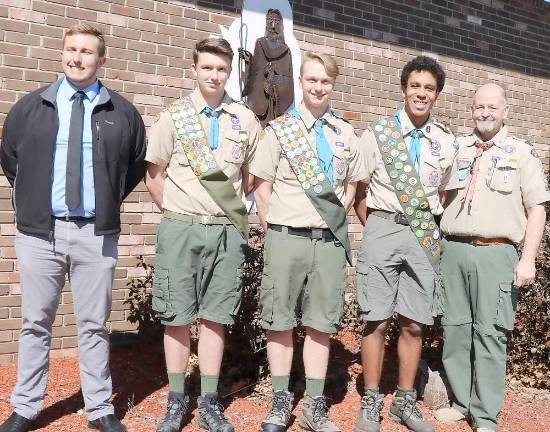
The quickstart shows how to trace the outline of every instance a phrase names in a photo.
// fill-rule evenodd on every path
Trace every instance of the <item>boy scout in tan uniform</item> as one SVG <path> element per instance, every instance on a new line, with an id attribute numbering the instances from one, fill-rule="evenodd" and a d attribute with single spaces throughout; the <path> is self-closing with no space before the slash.
<path id="1" fill-rule="evenodd" d="M 448 128 L 431 117 L 430 110 L 444 85 L 445 74 L 434 59 L 419 56 L 406 65 L 401 74 L 402 89 L 405 99 L 404 107 L 394 115 L 374 123 L 363 135 L 362 144 L 369 172 L 368 181 L 369 187 L 365 198 L 365 187 L 359 184 L 355 206 L 358 217 L 365 226 L 361 248 L 356 266 L 357 276 L 357 295 L 362 318 L 367 324 L 362 346 L 365 392 L 355 428 L 356 432 L 379 432 L 383 399 L 379 389 L 387 326 L 394 313 L 399 315 L 400 332 L 398 353 L 400 362 L 399 384 L 390 409 L 390 419 L 405 424 L 413 431 L 430 432 L 434 429 L 422 416 L 416 407 L 415 377 L 420 357 L 422 341 L 422 325 L 433 324 L 435 288 L 438 270 L 440 233 L 435 218 L 443 212 L 438 193 L 447 181 L 456 150 L 454 137 Z"/>
<path id="2" fill-rule="evenodd" d="M 240 278 L 248 229 L 245 196 L 253 184 L 253 177 L 248 175 L 248 166 L 254 154 L 260 129 L 259 124 L 253 113 L 244 106 L 233 101 L 224 91 L 233 53 L 224 39 L 209 39 L 196 43 L 193 68 L 198 86 L 191 94 L 171 104 L 150 128 L 146 159 L 149 163 L 146 183 L 156 204 L 164 211 L 157 235 L 156 266 L 153 290 L 153 309 L 158 312 L 166 328 L 164 342 L 170 391 L 166 413 L 156 428 L 160 432 L 179 432 L 189 406 L 189 399 L 184 390 L 185 375 L 190 351 L 189 326 L 197 317 L 201 319 L 198 353 L 201 376 L 201 395 L 198 400 L 200 427 L 217 432 L 233 432 L 233 427 L 223 414 L 223 409 L 218 401 L 217 386 L 224 345 L 224 325 L 233 323 L 240 306 L 241 294 Z"/>
<path id="3" fill-rule="evenodd" d="M 334 432 L 340 430 L 328 419 L 326 399 L 323 394 L 329 354 L 329 335 L 336 331 L 342 315 L 346 273 L 346 255 L 348 248 L 346 213 L 354 197 L 356 182 L 364 178 L 366 173 L 359 154 L 358 141 L 350 124 L 329 109 L 329 99 L 338 71 L 335 61 L 330 56 L 307 53 L 304 57 L 300 80 L 304 95 L 304 102 L 286 114 L 270 123 L 251 167 L 257 183 L 255 194 L 259 215 L 267 236 L 265 246 L 261 298 L 263 327 L 267 330 L 268 354 L 273 386 L 272 408 L 261 427 L 262 432 L 286 431 L 290 418 L 294 396 L 287 390 L 293 354 L 292 330 L 296 325 L 296 310 L 301 311 L 302 324 L 307 328 L 304 349 L 304 362 L 306 377 L 306 395 L 299 423 L 302 427 L 311 431 Z"/>
<path id="4" fill-rule="evenodd" d="M 495 84 L 486 84 L 477 90 L 471 110 L 476 127 L 472 134 L 459 138 L 460 147 L 448 188 L 447 204 L 440 227 L 444 235 L 441 271 L 443 280 L 442 319 L 444 338 L 443 363 L 454 395 L 452 407 L 438 410 L 435 418 L 446 423 L 454 423 L 469 416 L 478 432 L 496 431 L 496 418 L 503 403 L 506 363 L 506 349 L 507 335 L 513 330 L 518 288 L 533 281 L 535 274 L 535 259 L 544 228 L 545 218 L 544 204 L 550 197 L 541 162 L 532 146 L 526 142 L 510 135 L 503 121 L 507 116 L 508 108 L 503 88 Z M 522 255 L 519 261 L 516 246 L 524 240 Z"/>

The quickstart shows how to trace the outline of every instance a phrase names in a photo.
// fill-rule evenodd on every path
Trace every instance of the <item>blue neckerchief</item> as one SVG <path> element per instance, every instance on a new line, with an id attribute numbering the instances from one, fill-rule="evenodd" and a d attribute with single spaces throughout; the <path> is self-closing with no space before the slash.
<path id="1" fill-rule="evenodd" d="M 314 129 L 316 137 L 316 148 L 317 156 L 330 184 L 333 184 L 333 152 L 329 144 L 323 131 L 323 125 L 328 122 L 323 118 L 318 118 L 314 124 Z M 294 107 L 289 111 L 289 113 L 296 118 L 301 119 L 299 112 Z"/>
<path id="2" fill-rule="evenodd" d="M 219 123 L 218 114 L 220 114 L 208 106 L 206 106 L 203 110 L 206 116 L 210 118 L 210 127 L 209 142 L 209 146 L 211 150 L 216 150 L 219 145 L 218 141 L 219 131 Z"/>
<path id="3" fill-rule="evenodd" d="M 412 129 L 407 135 L 412 137 L 412 140 L 410 144 L 409 150 L 409 154 L 410 158 L 414 165 L 418 173 L 420 162 L 420 139 L 424 136 L 424 132 L 420 129 Z M 394 116 L 397 122 L 401 126 L 400 115 L 401 111 L 398 111 Z"/>

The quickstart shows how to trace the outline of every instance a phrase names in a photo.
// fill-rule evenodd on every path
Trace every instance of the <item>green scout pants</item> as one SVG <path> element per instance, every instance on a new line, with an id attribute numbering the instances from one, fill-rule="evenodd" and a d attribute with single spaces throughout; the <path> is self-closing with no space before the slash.
<path id="1" fill-rule="evenodd" d="M 441 310 L 444 333 L 443 364 L 454 395 L 453 407 L 472 418 L 476 427 L 496 428 L 496 418 L 501 408 L 504 398 L 507 334 L 513 329 L 517 299 L 517 289 L 513 287 L 514 271 L 518 256 L 514 246 L 505 244 L 499 245 L 475 246 L 465 243 L 442 240 L 441 272 L 443 285 Z"/>
<path id="2" fill-rule="evenodd" d="M 199 318 L 222 324 L 233 324 L 240 307 L 242 290 L 241 283 L 242 266 L 246 245 L 241 235 L 233 225 L 206 225 L 189 223 L 169 218 L 165 216 L 158 227 L 156 253 L 156 266 L 152 292 L 153 296 L 152 307 L 159 315 L 163 325 L 172 326 L 186 325 Z"/>

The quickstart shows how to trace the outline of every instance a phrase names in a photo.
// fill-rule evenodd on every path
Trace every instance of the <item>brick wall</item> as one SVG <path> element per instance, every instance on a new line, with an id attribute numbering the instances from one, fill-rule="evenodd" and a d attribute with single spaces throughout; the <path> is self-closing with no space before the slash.
<path id="1" fill-rule="evenodd" d="M 295 15 L 295 33 L 303 49 L 326 52 L 336 56 L 341 67 L 332 107 L 342 112 L 361 132 L 371 120 L 394 111 L 400 104 L 399 71 L 411 57 L 424 52 L 436 56 L 447 70 L 448 82 L 437 104 L 437 114 L 447 119 L 455 132 L 464 133 L 470 128 L 468 109 L 474 89 L 487 80 L 499 81 L 506 86 L 512 107 L 510 125 L 514 133 L 535 143 L 547 165 L 550 142 L 550 6 L 541 1 L 472 0 L 468 1 L 422 0 L 395 1 L 387 0 L 300 0 L 291 2 Z M 101 77 L 107 86 L 122 93 L 137 106 L 147 125 L 162 107 L 193 87 L 190 72 L 192 46 L 196 40 L 219 33 L 218 24 L 229 25 L 239 11 L 242 0 L 197 1 L 95 0 L 0 0 L 0 126 L 13 103 L 26 93 L 55 80 L 60 73 L 59 52 L 64 29 L 79 20 L 97 24 L 106 35 L 108 60 Z M 122 231 L 113 297 L 113 310 L 109 326 L 112 331 L 130 331 L 123 302 L 127 295 L 126 283 L 144 273 L 136 264 L 138 255 L 145 255 L 148 262 L 153 262 L 156 223 L 160 218 L 142 184 L 123 204 Z M 16 355 L 18 334 L 21 319 L 19 278 L 14 248 L 14 219 L 7 180 L 0 175 L 0 363 L 13 361 Z M 76 346 L 76 332 L 70 291 L 65 288 L 54 327 L 52 347 L 61 355 L 73 353 Z M 361 228 L 353 216 L 350 231 L 356 249 L 361 237 Z"/>

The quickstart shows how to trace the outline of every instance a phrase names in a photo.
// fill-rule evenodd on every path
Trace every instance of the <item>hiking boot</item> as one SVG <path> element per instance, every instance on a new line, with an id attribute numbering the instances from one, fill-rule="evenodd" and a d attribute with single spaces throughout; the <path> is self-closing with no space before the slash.
<path id="1" fill-rule="evenodd" d="M 313 398 L 309 396 L 305 396 L 302 406 L 302 413 L 299 420 L 300 427 L 308 431 L 317 432 L 340 432 L 340 430 L 328 417 L 327 397 L 323 396 L 317 396 Z"/>
<path id="2" fill-rule="evenodd" d="M 170 392 L 168 396 L 167 407 L 166 412 L 157 425 L 156 432 L 180 432 L 182 428 L 184 420 L 188 412 L 190 400 L 188 396 L 182 393 Z"/>
<path id="3" fill-rule="evenodd" d="M 411 430 L 415 432 L 435 432 L 434 428 L 429 422 L 424 420 L 421 413 L 416 406 L 416 391 L 405 392 L 405 396 L 397 396 L 394 394 L 393 400 L 389 412 L 389 418 L 394 421 L 402 424 L 406 426 Z"/>
<path id="4" fill-rule="evenodd" d="M 285 432 L 290 420 L 294 398 L 293 394 L 285 390 L 273 391 L 273 395 L 271 408 L 264 421 L 262 422 L 260 432 Z"/>
<path id="5" fill-rule="evenodd" d="M 209 431 L 210 432 L 234 432 L 234 429 L 232 425 L 225 417 L 223 413 L 223 407 L 218 399 L 218 393 L 208 393 L 203 397 L 199 396 L 197 402 L 198 402 L 199 416 L 198 423 L 200 427 Z"/>
<path id="6" fill-rule="evenodd" d="M 434 416 L 438 421 L 445 424 L 454 425 L 458 424 L 462 420 L 466 419 L 466 416 L 456 409 L 451 407 L 447 407 L 445 408 L 441 408 L 435 411 Z"/>
<path id="7" fill-rule="evenodd" d="M 383 403 L 384 395 L 372 390 L 367 390 L 363 398 L 362 396 L 360 410 L 355 424 L 354 432 L 380 432 L 380 413 L 383 407 Z"/>

